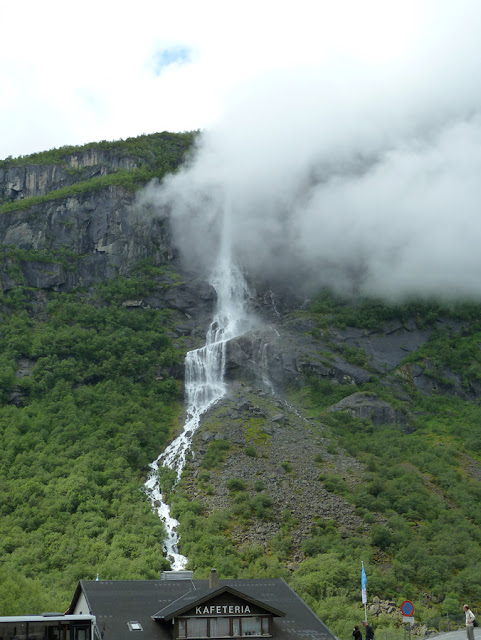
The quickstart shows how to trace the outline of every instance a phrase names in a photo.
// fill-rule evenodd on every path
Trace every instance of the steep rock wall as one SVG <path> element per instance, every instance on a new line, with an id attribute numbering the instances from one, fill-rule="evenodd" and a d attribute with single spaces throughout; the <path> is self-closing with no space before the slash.
<path id="1" fill-rule="evenodd" d="M 135 199 L 122 188 L 112 186 L 98 192 L 42 203 L 26 209 L 0 215 L 0 244 L 28 251 L 49 250 L 55 252 L 71 253 L 68 263 L 41 263 L 34 260 L 22 262 L 22 269 L 28 285 L 33 287 L 65 289 L 87 285 L 121 274 L 126 274 L 137 260 L 148 257 L 155 263 L 171 260 L 174 255 L 166 225 L 157 218 L 146 218 L 135 204 Z M 3 289 L 10 288 L 15 281 L 8 269 L 8 264 L 3 263 L 0 267 L 0 282 Z"/>
<path id="2" fill-rule="evenodd" d="M 86 180 L 93 177 L 105 175 L 123 169 L 131 169 L 140 164 L 138 160 L 127 156 L 119 157 L 108 151 L 93 148 L 66 155 L 64 159 L 64 164 L 47 164 L 15 165 L 0 169 L 0 200 L 13 201 L 30 197 L 45 195 L 51 191 L 75 184 L 81 180 Z"/>

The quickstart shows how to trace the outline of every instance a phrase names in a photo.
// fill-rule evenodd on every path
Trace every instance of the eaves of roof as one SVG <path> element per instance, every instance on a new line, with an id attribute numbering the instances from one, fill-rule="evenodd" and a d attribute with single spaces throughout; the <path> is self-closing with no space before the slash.
<path id="1" fill-rule="evenodd" d="M 187 611 L 208 601 L 224 593 L 229 593 L 261 608 L 275 616 L 282 617 L 286 616 L 284 612 L 254 598 L 247 593 L 233 588 L 227 585 L 224 585 L 217 589 L 208 589 L 195 591 L 198 597 L 193 600 L 192 597 L 193 592 L 191 591 L 185 594 L 152 616 L 153 619 L 170 621 L 173 617 L 181 615 Z"/>

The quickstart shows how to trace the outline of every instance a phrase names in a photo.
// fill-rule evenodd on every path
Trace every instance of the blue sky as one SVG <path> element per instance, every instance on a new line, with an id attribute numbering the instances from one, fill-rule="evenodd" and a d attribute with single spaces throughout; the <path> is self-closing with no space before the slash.
<path id="1" fill-rule="evenodd" d="M 193 57 L 193 51 L 190 47 L 178 45 L 168 46 L 166 45 L 154 53 L 154 73 L 157 75 L 161 75 L 165 69 L 173 65 L 181 65 L 190 63 Z"/>

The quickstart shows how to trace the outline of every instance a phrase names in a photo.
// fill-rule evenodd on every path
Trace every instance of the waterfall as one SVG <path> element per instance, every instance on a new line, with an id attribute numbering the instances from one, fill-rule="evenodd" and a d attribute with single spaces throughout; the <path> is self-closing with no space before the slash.
<path id="1" fill-rule="evenodd" d="M 186 419 L 182 432 L 150 466 L 151 472 L 145 486 L 153 509 L 164 523 L 167 534 L 164 549 L 174 571 L 185 569 L 187 558 L 178 553 L 177 521 L 170 514 L 170 507 L 164 502 L 157 478 L 157 471 L 161 465 L 176 471 L 178 481 L 184 468 L 186 454 L 190 447 L 193 436 L 200 423 L 201 416 L 226 394 L 226 386 L 224 381 L 226 346 L 228 341 L 241 335 L 253 327 L 252 319 L 246 314 L 246 301 L 250 297 L 247 285 L 241 271 L 225 256 L 229 255 L 224 251 L 210 280 L 217 293 L 217 302 L 216 311 L 207 333 L 205 346 L 187 353 L 185 361 L 185 375 Z"/>

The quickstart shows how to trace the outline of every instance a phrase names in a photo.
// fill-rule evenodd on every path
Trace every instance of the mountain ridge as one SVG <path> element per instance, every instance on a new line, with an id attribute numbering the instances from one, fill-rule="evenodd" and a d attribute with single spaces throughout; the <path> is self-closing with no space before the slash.
<path id="1" fill-rule="evenodd" d="M 478 304 L 414 300 L 395 305 L 377 300 L 339 297 L 327 290 L 309 292 L 271 276 L 262 282 L 247 275 L 252 294 L 250 304 L 261 326 L 227 344 L 226 367 L 227 395 L 203 418 L 181 481 L 173 492 L 171 474 L 162 470 L 162 484 L 179 524 L 181 549 L 200 578 L 214 565 L 223 576 L 284 576 L 335 631 L 338 607 L 350 625 L 359 618 L 358 568 L 361 556 L 369 570 L 368 594 L 386 599 L 424 597 L 426 612 L 454 613 L 456 593 L 481 604 L 476 572 L 481 565 L 479 526 L 481 522 L 478 446 L 481 386 L 481 309 Z M 150 463 L 181 428 L 183 361 L 186 351 L 202 345 L 215 307 L 215 292 L 203 277 L 185 266 L 170 229 L 168 211 L 155 212 L 135 195 L 147 182 L 181 166 L 193 144 L 195 134 L 160 134 L 137 141 L 145 153 L 140 160 L 124 160 L 136 141 L 115 143 L 120 155 L 114 160 L 100 148 L 71 173 L 29 168 L 29 159 L 2 161 L 0 179 L 4 210 L 0 209 L 0 280 L 2 315 L 0 374 L 2 455 L 3 523 L 0 557 L 7 573 L 0 600 L 5 611 L 21 614 L 23 608 L 59 609 L 77 578 L 102 573 L 109 577 L 152 577 L 168 565 L 161 552 L 162 529 L 140 491 Z M 15 601 L 9 591 L 18 572 L 25 593 Z M 100 177 L 118 176 L 118 185 L 94 182 Z M 376 624 L 389 626 L 394 620 L 381 618 Z M 69 150 L 67 158 L 82 156 Z"/>

